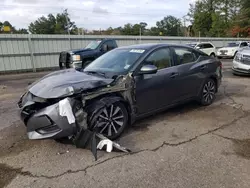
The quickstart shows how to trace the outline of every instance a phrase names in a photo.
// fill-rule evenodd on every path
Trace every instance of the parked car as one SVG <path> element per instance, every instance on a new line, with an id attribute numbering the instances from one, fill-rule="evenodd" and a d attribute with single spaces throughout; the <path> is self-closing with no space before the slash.
<path id="1" fill-rule="evenodd" d="M 212 43 L 208 42 L 201 42 L 197 43 L 188 43 L 187 45 L 194 48 L 199 50 L 203 52 L 212 57 L 215 57 L 216 55 L 216 48 Z"/>
<path id="2" fill-rule="evenodd" d="M 113 49 L 118 47 L 116 41 L 113 39 L 102 39 L 104 40 L 99 40 L 90 42 L 85 48 L 61 52 L 59 58 L 59 65 L 60 69 L 69 68 L 73 68 L 71 67 L 78 68 L 82 68 L 100 56 L 109 51 Z"/>
<path id="3" fill-rule="evenodd" d="M 239 75 L 250 75 L 250 48 L 244 48 L 240 50 L 239 50 L 235 56 L 234 60 L 233 61 L 232 69 L 234 74 Z"/>
<path id="4" fill-rule="evenodd" d="M 221 48 L 220 47 L 217 51 L 217 57 L 220 58 L 234 58 L 236 54 L 241 48 L 245 48 L 248 47 L 248 43 L 244 41 L 238 42 L 232 42 L 228 43 L 225 47 Z"/>
<path id="5" fill-rule="evenodd" d="M 138 119 L 148 116 L 178 104 L 192 100 L 197 100 L 202 105 L 208 105 L 212 104 L 221 82 L 222 74 L 221 62 L 217 59 L 213 58 L 202 52 L 186 46 L 163 44 L 143 44 L 117 48 L 101 56 L 88 65 L 84 70 L 71 69 L 56 71 L 45 76 L 30 86 L 28 90 L 20 99 L 18 103 L 20 110 L 20 116 L 27 128 L 28 136 L 31 139 L 37 139 L 70 137 L 77 134 L 79 127 L 86 126 L 90 129 L 102 134 L 110 139 L 114 139 L 120 136 L 129 123 L 133 123 Z"/>

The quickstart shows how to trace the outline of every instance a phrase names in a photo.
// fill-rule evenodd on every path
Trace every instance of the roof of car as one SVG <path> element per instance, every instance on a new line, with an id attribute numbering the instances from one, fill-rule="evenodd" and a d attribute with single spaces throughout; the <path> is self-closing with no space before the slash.
<path id="1" fill-rule="evenodd" d="M 172 46 L 183 46 L 181 45 L 172 44 L 160 43 L 149 43 L 147 44 L 139 44 L 127 46 L 121 47 L 118 48 L 121 49 L 133 49 L 131 48 L 136 49 L 142 49 L 147 50 L 157 47 Z"/>

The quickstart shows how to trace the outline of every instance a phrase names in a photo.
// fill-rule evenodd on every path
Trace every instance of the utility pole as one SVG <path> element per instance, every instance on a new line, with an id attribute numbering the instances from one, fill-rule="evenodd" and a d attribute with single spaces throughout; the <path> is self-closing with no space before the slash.
<path id="1" fill-rule="evenodd" d="M 68 39 L 69 39 L 70 49 L 72 50 L 71 40 L 70 36 L 69 23 L 68 16 L 67 9 L 65 9 L 64 14 L 66 19 L 67 25 Z"/>

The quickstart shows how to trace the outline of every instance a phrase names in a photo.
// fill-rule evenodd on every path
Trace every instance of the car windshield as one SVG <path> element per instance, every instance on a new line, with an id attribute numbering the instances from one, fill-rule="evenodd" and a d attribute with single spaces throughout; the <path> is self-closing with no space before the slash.
<path id="1" fill-rule="evenodd" d="M 239 43 L 235 42 L 231 42 L 233 43 L 229 43 L 228 42 L 227 47 L 235 47 L 239 46 Z"/>
<path id="2" fill-rule="evenodd" d="M 86 47 L 86 49 L 93 49 L 93 50 L 97 48 L 101 42 L 102 41 L 93 41 L 89 43 Z"/>
<path id="3" fill-rule="evenodd" d="M 145 49 L 115 49 L 103 55 L 95 60 L 87 66 L 84 70 L 84 72 L 91 72 L 108 73 L 106 72 L 113 73 L 118 73 L 120 74 L 127 73 L 129 70 L 140 57 L 145 53 Z"/>

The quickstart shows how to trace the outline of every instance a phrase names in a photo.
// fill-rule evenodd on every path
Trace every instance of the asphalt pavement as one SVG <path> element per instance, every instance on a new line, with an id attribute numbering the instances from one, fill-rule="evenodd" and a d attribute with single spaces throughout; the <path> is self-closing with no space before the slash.
<path id="1" fill-rule="evenodd" d="M 250 119 L 250 87 L 249 83 L 250 77 L 233 76 L 231 69 L 232 60 L 223 60 L 223 80 L 215 103 L 207 107 L 202 107 L 194 103 L 190 103 L 176 107 L 138 122 L 133 126 L 127 129 L 118 142 L 132 150 L 132 154 L 98 151 L 98 160 L 95 161 L 90 151 L 76 148 L 72 145 L 64 145 L 51 140 L 32 141 L 27 139 L 25 127 L 18 118 L 16 103 L 22 93 L 28 85 L 46 73 L 10 75 L 0 76 L 0 187 L 16 188 L 27 187 L 37 188 L 44 187 L 80 187 L 105 187 L 109 188 L 116 187 L 150 187 L 187 188 L 250 188 L 250 129 L 249 125 Z"/>

